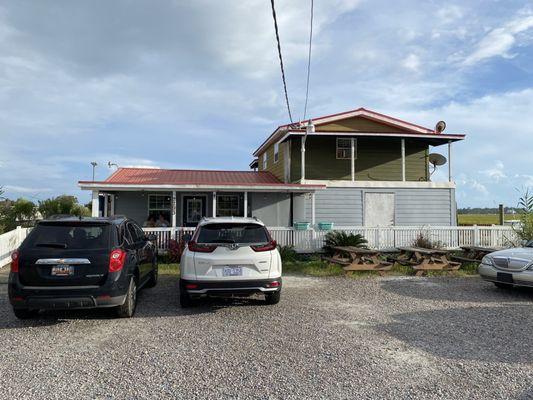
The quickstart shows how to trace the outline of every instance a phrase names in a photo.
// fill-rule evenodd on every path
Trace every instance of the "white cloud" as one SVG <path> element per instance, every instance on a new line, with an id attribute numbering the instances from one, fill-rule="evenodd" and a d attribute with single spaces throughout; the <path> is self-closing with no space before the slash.
<path id="1" fill-rule="evenodd" d="M 402 62 L 402 66 L 407 69 L 416 72 L 418 72 L 421 64 L 420 59 L 416 54 L 410 53 Z"/>
<path id="2" fill-rule="evenodd" d="M 43 192 L 50 192 L 53 190 L 50 188 L 37 188 L 21 186 L 11 185 L 6 185 L 2 187 L 7 191 L 29 194 L 37 194 Z"/>
<path id="3" fill-rule="evenodd" d="M 487 176 L 496 182 L 499 182 L 507 178 L 507 176 L 504 171 L 504 165 L 502 161 L 498 160 L 497 159 L 493 167 L 492 167 L 479 172 Z"/>
<path id="4" fill-rule="evenodd" d="M 533 28 L 533 13 L 528 11 L 525 15 L 521 15 L 510 21 L 501 27 L 491 30 L 478 44 L 474 52 L 464 59 L 463 65 L 468 66 L 474 65 L 481 61 L 497 56 L 507 58 L 511 58 L 515 56 L 509 52 L 517 45 L 517 35 L 530 29 Z"/>

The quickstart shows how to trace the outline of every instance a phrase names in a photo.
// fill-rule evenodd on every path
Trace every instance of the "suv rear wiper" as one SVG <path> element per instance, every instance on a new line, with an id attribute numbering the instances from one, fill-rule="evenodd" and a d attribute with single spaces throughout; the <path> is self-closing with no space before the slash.
<path id="1" fill-rule="evenodd" d="M 39 247 L 44 247 L 61 248 L 66 249 L 68 244 L 62 243 L 44 242 L 42 243 L 38 243 L 34 246 Z"/>

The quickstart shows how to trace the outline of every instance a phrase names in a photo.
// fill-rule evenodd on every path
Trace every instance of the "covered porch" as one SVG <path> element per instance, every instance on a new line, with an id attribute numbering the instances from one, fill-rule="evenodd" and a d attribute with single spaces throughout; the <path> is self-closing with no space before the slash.
<path id="1" fill-rule="evenodd" d="M 142 226 L 163 228 L 194 227 L 204 217 L 256 217 L 269 226 L 292 226 L 294 217 L 293 212 L 293 203 L 296 197 L 306 196 L 314 200 L 314 191 L 324 189 L 326 185 L 312 184 L 284 184 L 267 172 L 233 171 L 198 171 L 121 168 L 105 181 L 80 181 L 80 188 L 92 192 L 92 216 L 124 215 L 135 220 Z"/>

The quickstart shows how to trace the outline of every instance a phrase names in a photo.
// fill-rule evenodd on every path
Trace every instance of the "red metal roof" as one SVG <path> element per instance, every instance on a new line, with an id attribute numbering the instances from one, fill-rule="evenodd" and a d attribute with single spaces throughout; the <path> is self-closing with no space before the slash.
<path id="1" fill-rule="evenodd" d="M 243 171 L 191 170 L 165 169 L 145 168 L 120 168 L 104 181 L 99 183 L 107 184 L 154 185 L 220 185 L 253 186 L 272 185 L 301 187 L 302 186 L 318 186 L 315 185 L 286 184 L 277 179 L 274 175 L 269 172 Z M 78 183 L 94 183 L 90 181 L 81 181 Z"/>

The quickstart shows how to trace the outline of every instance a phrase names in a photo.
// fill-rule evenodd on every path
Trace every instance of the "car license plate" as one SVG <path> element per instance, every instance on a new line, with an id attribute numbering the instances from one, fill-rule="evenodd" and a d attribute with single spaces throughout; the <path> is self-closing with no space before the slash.
<path id="1" fill-rule="evenodd" d="M 57 276 L 61 277 L 70 276 L 74 275 L 74 267 L 70 265 L 57 265 L 52 267 L 51 271 L 51 275 L 53 276 Z"/>
<path id="2" fill-rule="evenodd" d="M 499 282 L 510 283 L 514 283 L 513 276 L 512 274 L 508 273 L 502 273 L 498 272 L 497 275 L 497 279 Z"/>
<path id="3" fill-rule="evenodd" d="M 238 266 L 236 267 L 224 267 L 223 270 L 223 276 L 242 276 L 242 267 Z"/>

